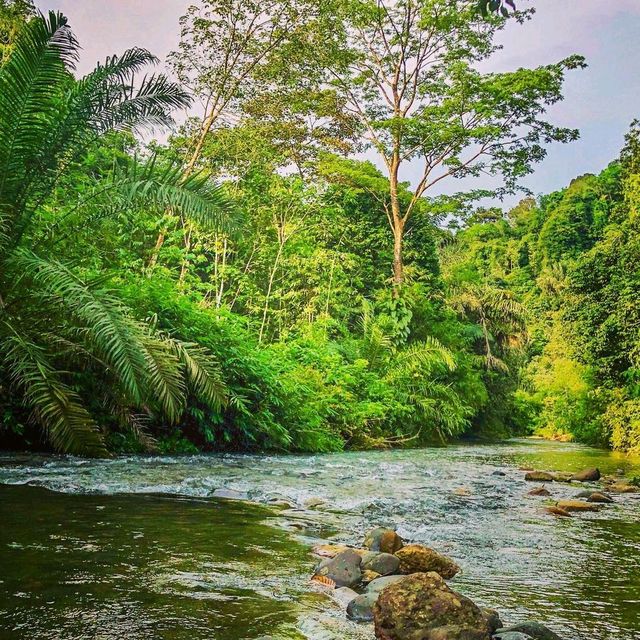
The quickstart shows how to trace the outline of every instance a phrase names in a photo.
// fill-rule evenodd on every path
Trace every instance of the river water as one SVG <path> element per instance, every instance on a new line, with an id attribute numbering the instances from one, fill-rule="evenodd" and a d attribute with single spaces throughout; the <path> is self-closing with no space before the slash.
<path id="1" fill-rule="evenodd" d="M 623 495 L 597 513 L 557 519 L 544 513 L 545 499 L 525 496 L 530 487 L 519 466 L 568 472 L 595 465 L 604 473 L 640 474 L 640 463 L 612 453 L 569 444 L 522 440 L 499 445 L 454 446 L 443 449 L 356 452 L 318 456 L 262 456 L 124 457 L 106 461 L 88 461 L 64 457 L 0 455 L 0 639 L 35 640 L 255 640 L 260 639 L 371 640 L 372 627 L 350 623 L 326 592 L 308 582 L 314 563 L 308 545 L 326 541 L 359 544 L 366 529 L 380 525 L 395 527 L 405 539 L 426 544 L 454 558 L 464 570 L 449 584 L 482 605 L 497 608 L 507 623 L 533 618 L 555 629 L 564 640 L 640 640 L 640 494 Z M 554 499 L 573 497 L 580 488 L 564 484 L 550 485 Z M 289 502 L 293 507 L 269 505 L 276 500 Z"/>

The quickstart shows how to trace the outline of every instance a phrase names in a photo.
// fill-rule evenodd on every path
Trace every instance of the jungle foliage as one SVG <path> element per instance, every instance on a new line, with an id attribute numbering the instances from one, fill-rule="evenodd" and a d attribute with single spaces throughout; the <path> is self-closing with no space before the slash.
<path id="1" fill-rule="evenodd" d="M 30 3 L 3 1 L 0 8 L 0 430 L 3 443 L 88 455 L 127 451 L 195 452 L 201 450 L 333 451 L 348 447 L 436 444 L 462 437 L 501 437 L 537 429 L 628 449 L 638 449 L 640 409 L 637 209 L 640 191 L 636 129 L 619 160 L 598 176 L 582 176 L 564 191 L 524 202 L 511 211 L 473 209 L 473 201 L 496 190 L 435 197 L 428 192 L 432 182 L 490 173 L 503 178 L 499 194 L 513 191 L 553 141 L 570 142 L 578 133 L 542 120 L 546 106 L 560 100 L 565 72 L 584 65 L 578 56 L 536 69 L 483 76 L 472 65 L 496 50 L 492 40 L 508 16 L 482 15 L 475 0 L 427 0 L 392 3 L 370 0 L 308 1 L 201 0 L 181 19 L 181 45 L 167 60 L 176 81 L 143 70 L 159 61 L 138 47 L 108 59 L 82 79 L 73 74 L 79 46 L 64 15 L 34 16 Z M 415 189 L 400 179 L 400 166 L 418 161 L 424 178 Z M 195 96 L 206 108 L 176 127 L 171 112 L 189 109 Z M 141 143 L 139 131 L 171 129 L 168 143 Z M 382 158 L 379 166 L 353 157 L 366 149 Z"/>

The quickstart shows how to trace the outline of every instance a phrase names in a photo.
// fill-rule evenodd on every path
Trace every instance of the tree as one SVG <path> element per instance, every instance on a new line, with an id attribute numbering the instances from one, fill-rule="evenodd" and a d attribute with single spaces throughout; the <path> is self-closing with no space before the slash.
<path id="1" fill-rule="evenodd" d="M 0 66 L 7 60 L 14 42 L 22 29 L 28 20 L 35 15 L 36 11 L 32 0 L 0 0 Z"/>
<path id="2" fill-rule="evenodd" d="M 487 175 L 501 176 L 504 184 L 497 193 L 515 190 L 519 178 L 531 172 L 533 164 L 545 158 L 545 144 L 554 141 L 567 142 L 577 138 L 578 131 L 555 126 L 543 119 L 546 107 L 562 99 L 561 90 L 566 70 L 584 66 L 582 57 L 572 56 L 556 64 L 498 74 L 483 74 L 474 69 L 474 64 L 489 57 L 498 48 L 493 42 L 495 33 L 506 24 L 502 16 L 483 19 L 477 10 L 477 3 L 469 0 L 345 0 L 336 3 L 335 10 L 342 20 L 342 27 L 333 33 L 332 44 L 318 54 L 325 56 L 327 80 L 344 100 L 346 110 L 358 121 L 363 143 L 379 154 L 389 179 L 389 204 L 387 216 L 393 237 L 393 285 L 398 292 L 404 280 L 403 248 L 407 223 L 432 188 L 448 178 Z M 399 197 L 402 172 L 410 162 L 420 172 L 411 200 L 404 207 Z"/>
<path id="3" fill-rule="evenodd" d="M 214 407 L 225 399 L 216 364 L 201 348 L 174 339 L 137 320 L 107 285 L 104 273 L 86 278 L 81 265 L 67 263 L 55 255 L 60 223 L 71 214 L 82 224 L 90 224 L 96 215 L 109 215 L 112 207 L 122 212 L 140 205 L 162 208 L 170 206 L 203 221 L 215 222 L 223 218 L 227 205 L 215 184 L 195 174 L 185 182 L 179 169 L 159 165 L 155 158 L 136 163 L 104 180 L 90 180 L 74 201 L 60 205 L 53 197 L 56 185 L 98 137 L 117 128 L 127 130 L 171 123 L 170 110 L 188 105 L 189 97 L 163 75 L 148 75 L 138 82 L 136 72 L 157 60 L 144 49 L 132 49 L 113 57 L 77 82 L 70 73 L 80 48 L 63 15 L 53 12 L 33 19 L 23 28 L 6 63 L 0 69 L 0 384 L 10 386 L 41 425 L 56 450 L 85 455 L 106 455 L 105 442 L 90 407 L 100 405 L 142 437 L 140 413 L 157 413 L 174 423 L 181 416 L 189 391 Z M 41 220 L 47 221 L 44 235 Z"/>

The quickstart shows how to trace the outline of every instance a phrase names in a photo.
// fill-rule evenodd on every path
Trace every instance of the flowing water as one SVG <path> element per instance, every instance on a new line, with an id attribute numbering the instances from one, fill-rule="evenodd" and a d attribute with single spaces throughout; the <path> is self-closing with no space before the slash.
<path id="1" fill-rule="evenodd" d="M 379 525 L 392 526 L 407 540 L 425 543 L 456 559 L 464 571 L 449 584 L 482 605 L 497 608 L 506 622 L 535 618 L 557 631 L 564 640 L 640 640 L 640 495 L 623 495 L 597 513 L 557 519 L 544 513 L 544 499 L 524 495 L 530 489 L 519 466 L 570 472 L 596 465 L 605 473 L 640 474 L 640 462 L 577 445 L 526 440 L 497 445 L 454 446 L 445 449 L 357 452 L 319 456 L 264 456 L 124 457 L 105 462 L 48 456 L 0 456 L 0 639 L 91 640 L 255 640 L 259 639 L 368 640 L 374 637 L 370 626 L 346 622 L 344 613 L 322 589 L 309 583 L 314 562 L 308 546 L 319 541 L 359 543 L 366 529 Z M 580 488 L 564 484 L 551 485 L 554 499 L 574 496 Z M 506 476 L 492 475 L 499 468 Z"/>

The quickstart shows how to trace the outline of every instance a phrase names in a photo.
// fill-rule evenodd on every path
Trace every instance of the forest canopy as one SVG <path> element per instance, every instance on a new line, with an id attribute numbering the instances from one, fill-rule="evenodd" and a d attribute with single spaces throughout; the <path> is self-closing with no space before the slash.
<path id="1" fill-rule="evenodd" d="M 640 126 L 633 124 L 621 155 L 598 175 L 580 176 L 560 192 L 524 199 L 512 209 L 481 207 L 482 199 L 514 194 L 553 143 L 571 143 L 579 133 L 548 120 L 547 108 L 561 100 L 565 77 L 586 65 L 579 55 L 548 65 L 502 73 L 480 73 L 476 64 L 496 52 L 496 36 L 509 20 L 529 20 L 529 12 L 480 11 L 476 0 L 330 0 L 200 0 L 180 19 L 180 44 L 167 60 L 169 74 L 147 71 L 160 61 L 140 47 L 114 54 L 83 78 L 74 73 L 80 49 L 69 20 L 56 12 L 37 16 L 30 2 L 0 0 L 0 435 L 4 443 L 99 457 L 120 452 L 238 450 L 334 451 L 346 448 L 438 444 L 459 438 L 495 438 L 533 433 L 570 438 L 627 451 L 640 451 Z M 458 179 L 488 176 L 488 188 L 460 193 Z M 170 130 L 167 143 L 143 143 L 139 132 Z M 415 184 L 403 179 L 408 164 L 419 172 Z M 432 193 L 439 184 L 449 184 L 448 197 Z M 174 122 L 176 110 L 189 110 L 187 121 Z M 195 99 L 207 106 L 203 114 L 192 105 Z"/>

